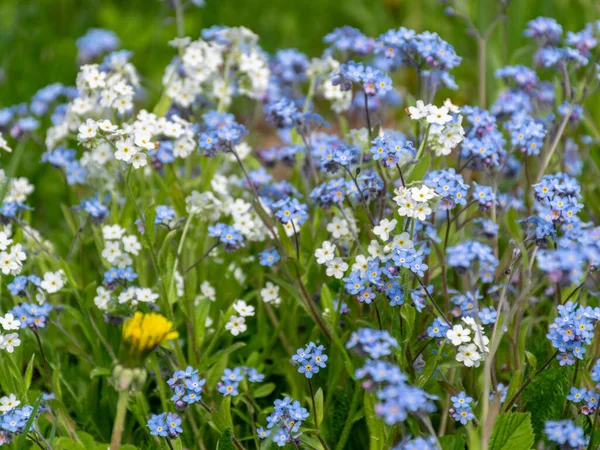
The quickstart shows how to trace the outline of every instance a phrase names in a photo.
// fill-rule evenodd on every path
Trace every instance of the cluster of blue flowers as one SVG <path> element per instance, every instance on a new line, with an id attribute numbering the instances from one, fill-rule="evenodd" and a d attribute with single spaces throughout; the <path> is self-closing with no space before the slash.
<path id="1" fill-rule="evenodd" d="M 547 421 L 545 424 L 544 431 L 550 441 L 558 443 L 565 448 L 583 450 L 588 445 L 589 437 L 584 437 L 584 430 L 580 427 L 576 426 L 571 420 L 564 420 L 562 421 Z"/>
<path id="2" fill-rule="evenodd" d="M 398 348 L 397 340 L 390 335 L 386 330 L 374 330 L 370 328 L 362 328 L 357 331 L 352 333 L 346 345 L 346 348 L 353 349 L 360 355 L 366 355 L 373 359 L 378 359 L 384 356 L 391 355 L 393 350 Z"/>
<path id="3" fill-rule="evenodd" d="M 204 156 L 214 156 L 219 152 L 231 152 L 238 143 L 240 143 L 242 138 L 247 132 L 244 126 L 236 122 L 235 118 L 232 114 L 226 113 L 220 113 L 212 111 L 203 115 L 204 131 L 200 132 L 198 138 L 198 147 L 203 150 Z"/>
<path id="4" fill-rule="evenodd" d="M 117 288 L 121 284 L 125 284 L 134 280 L 139 277 L 130 265 L 129 267 L 121 268 L 111 267 L 110 269 L 104 272 L 104 278 L 103 283 L 107 288 L 112 290 Z"/>
<path id="5" fill-rule="evenodd" d="M 537 122 L 531 117 L 526 114 L 515 114 L 505 125 L 510 134 L 511 140 L 511 144 L 521 152 L 530 155 L 538 155 L 543 144 L 544 139 L 546 135 L 546 130 L 544 124 Z"/>
<path id="6" fill-rule="evenodd" d="M 549 331 L 547 335 L 553 346 L 558 352 L 557 358 L 562 366 L 575 364 L 575 359 L 582 360 L 586 351 L 586 346 L 590 344 L 594 335 L 594 328 L 597 322 L 600 318 L 600 307 L 593 308 L 581 306 L 577 306 L 571 301 L 557 307 L 559 315 L 549 327 Z"/>
<path id="7" fill-rule="evenodd" d="M 361 55 L 367 55 L 372 51 L 375 45 L 374 39 L 366 36 L 358 29 L 348 26 L 345 26 L 335 29 L 323 38 L 323 42 L 331 45 L 325 52 L 325 54 L 330 54 L 335 51 L 339 51 L 344 55 L 354 54 Z"/>
<path id="8" fill-rule="evenodd" d="M 258 369 L 242 366 L 232 369 L 226 368 L 221 378 L 221 380 L 218 384 L 218 391 L 225 396 L 231 396 L 233 397 L 239 395 L 239 383 L 246 379 L 249 383 L 255 383 L 262 382 L 265 376 L 256 370 Z"/>
<path id="9" fill-rule="evenodd" d="M 75 150 L 59 147 L 53 150 L 49 150 L 42 155 L 42 161 L 50 163 L 55 167 L 64 169 L 66 175 L 67 181 L 69 185 L 80 184 L 84 184 L 86 181 L 87 169 L 81 166 L 76 157 L 77 155 Z"/>
<path id="10" fill-rule="evenodd" d="M 306 378 L 312 378 L 313 374 L 318 373 L 321 369 L 326 367 L 326 362 L 328 358 L 327 354 L 324 353 L 325 348 L 321 345 L 317 345 L 311 342 L 303 348 L 299 348 L 296 353 L 291 359 L 292 363 L 298 366 L 298 372 L 305 375 Z"/>
<path id="11" fill-rule="evenodd" d="M 279 399 L 274 402 L 274 411 L 267 416 L 267 429 L 261 428 L 257 428 L 257 433 L 260 438 L 264 439 L 270 436 L 272 429 L 277 426 L 278 428 L 273 440 L 279 447 L 283 447 L 287 444 L 297 440 L 302 423 L 309 417 L 309 413 L 307 409 L 301 406 L 300 402 L 294 400 L 289 397 L 283 399 Z"/>
<path id="12" fill-rule="evenodd" d="M 504 138 L 497 126 L 496 118 L 487 111 L 476 107 L 465 106 L 461 108 L 461 112 L 467 121 L 471 126 L 466 131 L 460 154 L 461 158 L 470 169 L 475 170 L 481 170 L 488 167 L 501 165 L 506 155 Z"/>
<path id="13" fill-rule="evenodd" d="M 219 239 L 220 243 L 224 244 L 225 249 L 228 251 L 234 251 L 239 248 L 244 246 L 243 238 L 241 234 L 232 226 L 221 223 L 217 223 L 216 225 L 212 225 L 208 227 L 208 235 Z"/>
<path id="14" fill-rule="evenodd" d="M 202 388 L 205 384 L 206 380 L 200 377 L 197 370 L 190 366 L 189 366 L 184 370 L 176 371 L 167 382 L 174 395 L 171 398 L 178 410 L 184 410 L 187 406 L 202 401 Z"/>
<path id="15" fill-rule="evenodd" d="M 585 415 L 589 415 L 594 414 L 598 405 L 598 395 L 595 391 L 584 388 L 580 388 L 572 387 L 569 394 L 566 398 L 570 401 L 577 404 L 585 402 L 581 407 L 580 412 Z"/>
<path id="16" fill-rule="evenodd" d="M 20 275 L 15 277 L 11 283 L 7 286 L 12 295 L 21 297 L 30 296 L 31 294 L 28 289 L 32 285 L 36 290 L 40 288 L 41 279 L 34 275 L 26 276 Z"/>
<path id="17" fill-rule="evenodd" d="M 175 219 L 175 211 L 173 208 L 166 205 L 158 205 L 156 208 L 156 215 L 154 221 L 155 224 L 167 225 Z"/>
<path id="18" fill-rule="evenodd" d="M 449 409 L 449 413 L 452 418 L 457 421 L 464 425 L 469 421 L 473 420 L 475 416 L 474 415 L 471 405 L 473 398 L 466 395 L 467 394 L 463 391 L 454 396 L 451 397 L 453 407 Z"/>
<path id="19" fill-rule="evenodd" d="M 366 67 L 360 62 L 349 61 L 348 63 L 342 64 L 333 77 L 332 82 L 333 86 L 339 86 L 342 91 L 346 91 L 351 90 L 354 85 L 359 86 L 367 96 L 385 96 L 392 88 L 392 82 L 390 77 L 379 70 L 369 66 Z"/>
<path id="20" fill-rule="evenodd" d="M 493 255 L 493 249 L 489 246 L 476 241 L 469 240 L 461 243 L 447 249 L 447 262 L 449 266 L 454 268 L 460 273 L 464 273 L 468 270 L 472 270 L 473 274 L 484 283 L 491 283 L 494 279 L 494 273 L 499 263 L 497 258 Z"/>
<path id="21" fill-rule="evenodd" d="M 374 160 L 379 161 L 386 167 L 392 167 L 398 164 L 401 166 L 413 159 L 416 155 L 416 150 L 412 141 L 408 140 L 400 133 L 386 133 L 375 138 L 372 143 L 371 148 L 371 153 Z"/>
<path id="22" fill-rule="evenodd" d="M 20 321 L 20 328 L 28 328 L 26 327 L 37 329 L 46 327 L 46 322 L 50 314 L 55 309 L 52 305 L 46 302 L 40 305 L 32 303 L 23 303 L 14 307 L 8 312 Z"/>
<path id="23" fill-rule="evenodd" d="M 283 224 L 291 222 L 297 227 L 301 226 L 309 217 L 307 205 L 300 203 L 296 198 L 284 198 L 270 205 L 276 218 Z"/>
<path id="24" fill-rule="evenodd" d="M 93 28 L 88 30 L 85 35 L 77 39 L 76 43 L 79 52 L 78 57 L 79 61 L 83 63 L 94 60 L 101 55 L 112 51 L 119 47 L 120 42 L 117 36 L 114 32 L 103 29 Z"/>
<path id="25" fill-rule="evenodd" d="M 90 198 L 82 201 L 80 206 L 78 207 L 88 213 L 92 220 L 96 225 L 101 224 L 105 220 L 108 215 L 108 211 L 107 207 L 103 205 L 101 201 L 96 198 Z"/>
<path id="26" fill-rule="evenodd" d="M 175 413 L 168 412 L 154 415 L 148 420 L 147 425 L 152 435 L 176 439 L 184 431 L 181 427 L 182 419 Z"/>
<path id="27" fill-rule="evenodd" d="M 380 359 L 380 358 L 391 354 L 391 350 L 398 347 L 397 341 L 386 332 L 363 328 L 351 335 L 346 347 L 355 349 L 360 354 L 365 354 L 369 356 L 364 366 L 355 372 L 355 378 L 362 381 L 363 388 L 375 392 L 378 402 L 375 406 L 376 413 L 389 425 L 405 421 L 410 413 L 430 413 L 435 411 L 435 406 L 432 402 L 435 398 L 419 388 L 409 385 L 407 376 L 395 365 Z"/>
<path id="28" fill-rule="evenodd" d="M 452 210 L 458 205 L 466 205 L 467 201 L 467 193 L 470 186 L 464 182 L 462 175 L 456 173 L 455 168 L 450 168 L 429 172 L 424 180 L 425 184 L 434 190 L 436 194 L 440 196 L 441 200 L 438 206 L 443 210 Z"/>
<path id="29" fill-rule="evenodd" d="M 376 53 L 386 58 L 392 68 L 406 66 L 418 69 L 423 77 L 430 79 L 434 91 L 436 86 L 441 83 L 452 90 L 458 88 L 453 78 L 448 72 L 459 65 L 462 60 L 456 53 L 453 47 L 436 33 L 426 31 L 421 33 L 401 27 L 396 30 L 389 30 L 377 39 L 375 49 Z"/>
<path id="30" fill-rule="evenodd" d="M 34 408 L 28 404 L 20 408 L 13 408 L 5 412 L 0 414 L 0 446 L 11 443 L 17 435 L 22 434 L 25 430 L 25 428 L 33 412 Z M 40 407 L 36 413 L 37 417 L 43 411 L 48 410 L 44 407 Z"/>

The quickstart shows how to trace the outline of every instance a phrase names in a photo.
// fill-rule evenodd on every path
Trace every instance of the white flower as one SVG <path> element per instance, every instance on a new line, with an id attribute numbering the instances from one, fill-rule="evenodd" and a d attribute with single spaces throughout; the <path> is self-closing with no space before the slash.
<path id="1" fill-rule="evenodd" d="M 90 139 L 95 137 L 97 133 L 97 125 L 95 121 L 91 119 L 87 119 L 86 122 L 79 126 L 78 131 L 79 131 L 78 136 L 78 140 L 85 140 Z"/>
<path id="2" fill-rule="evenodd" d="M 246 302 L 242 300 L 238 300 L 233 304 L 233 308 L 240 316 L 245 317 L 250 317 L 255 315 L 255 311 L 254 307 L 247 304 L 246 303 Z"/>
<path id="3" fill-rule="evenodd" d="M 380 221 L 379 225 L 375 226 L 373 230 L 374 234 L 380 238 L 381 240 L 385 241 L 389 240 L 389 232 L 393 230 L 397 224 L 396 218 L 391 221 L 387 219 L 384 219 Z"/>
<path id="4" fill-rule="evenodd" d="M 5 349 L 8 353 L 13 353 L 14 349 L 19 346 L 21 342 L 17 333 L 12 333 L 2 337 L 0 340 L 0 349 Z"/>
<path id="5" fill-rule="evenodd" d="M 20 321 L 15 319 L 14 315 L 10 313 L 7 313 L 4 317 L 0 317 L 0 324 L 6 332 L 7 331 L 14 330 L 18 330 L 20 327 Z"/>
<path id="6" fill-rule="evenodd" d="M 99 129 L 108 133 L 112 133 L 118 130 L 118 126 L 112 124 L 110 120 L 104 119 L 106 120 L 101 120 L 97 122 L 97 125 Z"/>
<path id="7" fill-rule="evenodd" d="M 216 291 L 211 285 L 208 281 L 204 281 L 201 285 L 200 287 L 201 293 L 203 298 L 206 298 L 214 302 L 216 299 Z"/>
<path id="8" fill-rule="evenodd" d="M 94 302 L 97 307 L 101 310 L 106 310 L 109 303 L 111 299 L 110 291 L 106 289 L 102 286 L 98 286 L 96 290 L 97 295 L 94 298 Z"/>
<path id="9" fill-rule="evenodd" d="M 441 154 L 450 154 L 450 151 L 456 147 L 459 143 L 463 141 L 465 132 L 464 129 L 460 123 L 454 123 L 446 126 L 438 137 L 438 141 L 443 147 L 443 149 L 440 149 Z M 462 119 L 462 116 L 459 116 L 459 119 Z"/>
<path id="10" fill-rule="evenodd" d="M 141 245 L 138 240 L 137 236 L 133 235 L 124 236 L 121 240 L 123 244 L 124 251 L 133 255 L 137 255 L 141 249 Z"/>
<path id="11" fill-rule="evenodd" d="M 60 271 L 56 272 L 47 272 L 44 274 L 44 278 L 40 285 L 42 289 L 51 294 L 59 291 L 64 286 L 64 282 L 62 277 L 62 273 Z"/>
<path id="12" fill-rule="evenodd" d="M 340 279 L 343 277 L 344 273 L 348 268 L 348 264 L 338 257 L 326 263 L 326 274 L 329 276 L 333 276 L 338 279 Z"/>
<path id="13" fill-rule="evenodd" d="M 19 267 L 18 263 L 12 255 L 8 253 L 3 251 L 4 252 L 0 252 L 0 269 L 4 275 L 7 275 L 14 272 L 18 271 Z"/>
<path id="14" fill-rule="evenodd" d="M 411 119 L 416 120 L 424 118 L 429 114 L 430 109 L 433 105 L 425 105 L 421 99 L 416 102 L 416 106 L 412 106 L 408 108 Z"/>
<path id="15" fill-rule="evenodd" d="M 458 346 L 464 343 L 470 342 L 471 340 L 470 336 L 471 330 L 465 329 L 460 325 L 454 325 L 453 328 L 447 331 L 446 336 L 449 340 L 450 339 L 453 345 Z"/>
<path id="16" fill-rule="evenodd" d="M 453 117 L 448 114 L 448 109 L 444 106 L 438 108 L 435 106 L 431 106 L 427 115 L 426 119 L 428 123 L 433 124 L 443 125 L 451 121 Z"/>
<path id="17" fill-rule="evenodd" d="M 137 299 L 141 302 L 148 303 L 154 303 L 156 299 L 158 299 L 159 295 L 153 292 L 151 289 L 147 288 L 137 288 L 135 292 L 135 295 Z"/>
<path id="18" fill-rule="evenodd" d="M 355 259 L 355 263 L 353 264 L 351 269 L 353 272 L 356 271 L 360 271 L 361 276 L 363 276 L 368 267 L 369 260 L 363 255 L 357 255 Z"/>
<path id="19" fill-rule="evenodd" d="M 102 228 L 104 239 L 107 240 L 121 239 L 125 232 L 125 229 L 124 229 L 118 225 L 106 225 Z"/>
<path id="20" fill-rule="evenodd" d="M 25 253 L 22 248 L 22 244 L 14 244 L 11 248 L 10 253 L 13 258 L 18 262 L 21 261 L 25 261 L 27 257 Z"/>
<path id="21" fill-rule="evenodd" d="M 456 356 L 456 360 L 463 363 L 466 367 L 470 367 L 474 366 L 477 367 L 480 365 L 480 361 L 482 357 L 480 353 L 478 353 L 477 348 L 475 344 L 467 344 L 459 347 L 459 352 Z"/>
<path id="22" fill-rule="evenodd" d="M 432 210 L 427 203 L 420 203 L 415 206 L 413 213 L 413 217 L 414 217 L 421 221 L 425 221 L 428 215 L 429 216 L 432 212 Z"/>
<path id="23" fill-rule="evenodd" d="M 377 241 L 372 239 L 367 249 L 369 253 L 373 258 L 377 258 L 378 257 L 383 256 L 383 250 L 381 244 Z"/>
<path id="24" fill-rule="evenodd" d="M 135 134 L 135 145 L 146 149 L 151 150 L 155 149 L 155 144 L 151 139 L 151 134 L 148 132 L 137 131 Z"/>
<path id="25" fill-rule="evenodd" d="M 129 162 L 134 155 L 137 154 L 139 149 L 135 146 L 132 139 L 124 139 L 116 142 L 115 146 L 116 146 L 117 150 L 114 155 L 116 159 L 121 161 Z"/>
<path id="26" fill-rule="evenodd" d="M 410 240 L 410 235 L 408 232 L 404 232 L 399 235 L 394 236 L 393 243 L 393 247 L 397 247 L 402 248 L 409 249 L 414 247 L 414 245 L 411 239 Z"/>
<path id="27" fill-rule="evenodd" d="M 410 193 L 412 197 L 415 202 L 422 203 L 426 202 L 431 199 L 435 197 L 435 191 L 426 185 L 424 185 L 420 188 L 414 187 L 410 189 Z"/>
<path id="28" fill-rule="evenodd" d="M 460 108 L 452 103 L 452 102 L 448 97 L 444 102 L 444 107 L 446 107 L 451 113 L 456 114 L 460 113 Z"/>
<path id="29" fill-rule="evenodd" d="M 233 336 L 236 336 L 246 331 L 247 327 L 245 323 L 245 317 L 231 316 L 228 323 L 225 326 L 226 329 L 230 331 Z"/>
<path id="30" fill-rule="evenodd" d="M 143 153 L 139 152 L 132 156 L 130 162 L 133 166 L 136 169 L 147 165 L 147 157 L 145 153 Z"/>
<path id="31" fill-rule="evenodd" d="M 272 302 L 278 305 L 279 301 L 279 286 L 275 285 L 271 282 L 267 282 L 265 287 L 261 291 L 261 297 L 265 303 L 270 303 Z"/>
<path id="32" fill-rule="evenodd" d="M 106 245 L 101 254 L 103 258 L 105 258 L 108 262 L 112 264 L 121 254 L 120 241 L 106 241 Z"/>
<path id="33" fill-rule="evenodd" d="M 324 264 L 329 261 L 333 260 L 335 256 L 336 245 L 332 244 L 328 241 L 324 241 L 321 247 L 315 251 L 315 255 L 318 264 Z"/>
<path id="34" fill-rule="evenodd" d="M 9 245 L 13 242 L 9 237 L 6 232 L 2 231 L 0 233 L 0 251 L 3 251 L 7 249 Z"/>
<path id="35" fill-rule="evenodd" d="M 9 396 L 5 396 L 1 398 L 0 399 L 0 412 L 5 413 L 6 413 L 19 406 L 20 405 L 20 401 L 16 398 L 15 394 L 10 394 Z"/>
<path id="36" fill-rule="evenodd" d="M 332 221 L 326 227 L 328 232 L 330 232 L 335 239 L 338 239 L 349 234 L 349 230 L 348 223 L 345 219 L 341 219 L 335 216 Z"/>
<path id="37" fill-rule="evenodd" d="M 12 150 L 8 145 L 7 141 L 4 138 L 1 132 L 0 133 L 0 149 L 2 149 L 8 152 L 12 152 Z"/>

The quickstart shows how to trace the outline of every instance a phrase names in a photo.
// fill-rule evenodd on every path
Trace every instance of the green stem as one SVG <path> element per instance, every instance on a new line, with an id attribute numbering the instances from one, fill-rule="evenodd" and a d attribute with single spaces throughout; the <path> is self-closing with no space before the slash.
<path id="1" fill-rule="evenodd" d="M 120 391 L 118 399 L 115 419 L 112 431 L 112 436 L 111 441 L 110 450 L 118 450 L 120 447 L 121 440 L 124 428 L 127 409 L 128 403 L 128 398 L 129 394 L 128 391 Z"/>

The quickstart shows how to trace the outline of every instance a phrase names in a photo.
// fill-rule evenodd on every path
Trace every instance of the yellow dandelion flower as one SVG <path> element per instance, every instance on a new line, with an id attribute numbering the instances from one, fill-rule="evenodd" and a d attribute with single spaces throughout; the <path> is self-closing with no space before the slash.
<path id="1" fill-rule="evenodd" d="M 139 367 L 145 358 L 157 347 L 166 341 L 174 339 L 178 337 L 178 332 L 173 329 L 173 323 L 160 314 L 152 312 L 144 314 L 140 312 L 136 312 L 133 316 L 124 323 L 122 334 L 122 340 L 121 363 L 128 365 L 130 367 Z"/>

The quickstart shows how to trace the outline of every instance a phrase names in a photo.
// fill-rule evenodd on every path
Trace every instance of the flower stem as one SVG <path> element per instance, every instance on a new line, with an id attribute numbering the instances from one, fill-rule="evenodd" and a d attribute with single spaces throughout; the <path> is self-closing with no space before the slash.
<path id="1" fill-rule="evenodd" d="M 120 448 L 121 438 L 123 433 L 127 409 L 128 404 L 128 400 L 129 392 L 124 390 L 119 392 L 115 419 L 112 431 L 112 436 L 111 441 L 110 450 L 117 450 Z"/>
<path id="2" fill-rule="evenodd" d="M 324 449 L 329 450 L 328 446 L 321 434 L 319 426 L 318 417 L 315 400 L 314 392 L 311 379 L 307 377 L 312 402 L 314 417 L 314 422 L 316 430 L 315 434 L 322 445 Z"/>

